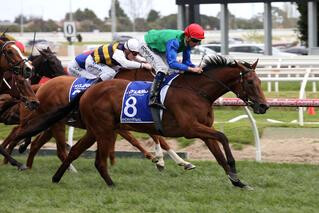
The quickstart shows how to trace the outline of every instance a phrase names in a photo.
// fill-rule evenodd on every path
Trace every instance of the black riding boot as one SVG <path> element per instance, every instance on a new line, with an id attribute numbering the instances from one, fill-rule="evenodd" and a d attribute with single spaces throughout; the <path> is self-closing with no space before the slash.
<path id="1" fill-rule="evenodd" d="M 149 106 L 151 107 L 153 107 L 165 109 L 167 108 L 162 104 L 161 103 L 159 98 L 160 92 L 160 87 L 162 82 L 165 75 L 163 72 L 158 72 L 155 77 L 153 83 L 151 87 L 150 93 Z"/>

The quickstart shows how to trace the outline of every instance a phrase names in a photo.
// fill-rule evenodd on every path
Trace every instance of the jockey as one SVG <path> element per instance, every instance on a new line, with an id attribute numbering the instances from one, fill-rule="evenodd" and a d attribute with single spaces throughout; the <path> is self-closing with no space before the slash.
<path id="1" fill-rule="evenodd" d="M 113 79 L 119 69 L 119 68 L 136 69 L 141 68 L 145 68 L 151 70 L 152 66 L 145 61 L 141 56 L 138 56 L 138 49 L 140 45 L 139 41 L 136 39 L 130 39 L 124 43 L 121 43 L 116 41 L 110 44 L 106 44 L 99 47 L 94 50 L 85 52 L 79 55 L 72 61 L 68 65 L 68 73 L 73 76 L 80 77 L 84 77 L 89 79 L 93 79 L 98 77 L 102 80 L 108 80 Z"/>
<path id="2" fill-rule="evenodd" d="M 151 88 L 150 95 L 149 106 L 158 107 L 165 109 L 165 106 L 162 105 L 159 100 L 159 89 L 165 75 L 168 74 L 168 70 L 189 71 L 189 72 L 200 73 L 203 71 L 201 67 L 197 67 L 191 62 L 190 57 L 190 52 L 193 47 L 200 44 L 201 40 L 204 39 L 204 33 L 203 29 L 200 25 L 193 23 L 186 27 L 184 31 L 167 29 L 165 30 L 152 30 L 148 31 L 144 38 L 146 44 L 141 44 L 140 53 L 154 68 L 156 72 L 156 75 Z M 176 57 L 179 52 L 183 52 L 183 58 L 182 63 L 177 62 Z"/>

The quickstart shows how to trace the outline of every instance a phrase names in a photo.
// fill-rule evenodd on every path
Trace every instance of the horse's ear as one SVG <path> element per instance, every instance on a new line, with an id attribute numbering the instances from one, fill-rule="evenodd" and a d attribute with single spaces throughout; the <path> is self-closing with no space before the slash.
<path id="1" fill-rule="evenodd" d="M 43 49 L 37 48 L 37 49 L 42 56 L 46 57 L 47 55 L 45 51 Z"/>
<path id="2" fill-rule="evenodd" d="M 259 59 L 257 59 L 252 65 L 252 69 L 255 70 L 257 66 Z"/>
<path id="3" fill-rule="evenodd" d="M 46 52 L 52 53 L 52 52 L 49 46 L 48 46 L 46 50 L 48 51 Z"/>

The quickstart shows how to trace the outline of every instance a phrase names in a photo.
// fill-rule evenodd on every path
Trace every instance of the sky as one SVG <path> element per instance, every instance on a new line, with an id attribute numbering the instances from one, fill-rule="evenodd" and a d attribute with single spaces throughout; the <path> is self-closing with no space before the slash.
<path id="1" fill-rule="evenodd" d="M 86 8 L 93 10 L 96 15 L 101 19 L 108 16 L 108 12 L 111 5 L 111 0 L 9 0 L 10 3 L 2 4 L 0 8 L 0 20 L 7 20 L 12 21 L 22 12 L 26 17 L 32 16 L 41 17 L 46 20 L 51 19 L 56 20 L 60 20 L 64 18 L 66 13 L 72 10 L 74 13 L 78 8 L 82 10 Z M 173 13 L 177 13 L 177 5 L 175 4 L 175 0 L 119 0 L 122 8 L 131 17 L 136 16 L 141 17 L 146 17 L 150 8 L 160 12 L 162 16 L 168 15 Z M 236 17 L 245 18 L 250 18 L 254 15 L 263 11 L 264 6 L 263 3 L 243 3 L 239 4 L 229 4 L 228 8 L 233 15 L 234 13 Z M 220 5 L 216 4 L 200 5 L 200 12 L 205 15 L 216 16 L 220 9 Z M 272 6 L 282 7 L 284 3 L 272 3 Z M 1 2 L 6 0 L 0 0 Z"/>

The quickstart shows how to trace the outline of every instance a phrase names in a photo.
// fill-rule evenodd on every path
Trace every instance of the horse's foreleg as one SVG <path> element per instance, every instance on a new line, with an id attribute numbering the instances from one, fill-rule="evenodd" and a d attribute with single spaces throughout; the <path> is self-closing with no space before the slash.
<path id="1" fill-rule="evenodd" d="M 130 132 L 122 130 L 119 130 L 118 133 L 132 145 L 138 149 L 143 153 L 144 157 L 153 161 L 153 160 L 155 157 L 150 153 L 143 148 L 140 144 L 137 139 L 133 137 L 133 136 Z"/>
<path id="2" fill-rule="evenodd" d="M 164 149 L 168 154 L 175 162 L 177 165 L 182 166 L 183 166 L 185 170 L 190 170 L 196 168 L 196 166 L 195 166 L 189 162 L 188 162 L 184 160 L 176 154 L 176 152 L 172 149 L 171 148 L 167 142 L 165 141 L 163 137 L 159 136 L 154 136 L 154 135 L 150 137 L 152 137 L 154 141 L 158 141 L 160 144 L 162 149 Z"/>
<path id="3" fill-rule="evenodd" d="M 217 141 L 215 140 L 209 139 L 205 138 L 207 139 L 203 139 L 203 140 L 216 159 L 219 165 L 220 165 L 224 168 L 225 172 L 228 176 L 229 180 L 231 181 L 234 186 L 251 190 L 252 188 L 245 184 L 241 182 L 236 173 L 232 173 L 228 164 L 227 163 L 223 153 L 221 151 Z"/>
<path id="4" fill-rule="evenodd" d="M 15 128 L 10 132 L 9 136 L 5 139 L 4 144 L 9 147 L 7 147 L 6 151 L 10 156 L 14 148 L 19 142 L 20 141 L 14 140 L 14 139 L 19 130 L 18 126 L 17 128 Z M 5 158 L 3 162 L 4 162 L 5 165 L 8 162 L 8 158 Z"/>
<path id="5" fill-rule="evenodd" d="M 19 162 L 13 158 L 6 152 L 2 146 L 0 146 L 0 152 L 5 158 L 6 159 L 9 161 L 12 166 L 17 166 L 19 170 L 23 170 L 27 169 L 27 167 Z"/>
<path id="6" fill-rule="evenodd" d="M 194 137 L 204 138 L 208 138 L 219 141 L 222 145 L 226 155 L 227 163 L 229 166 L 232 173 L 236 173 L 235 159 L 234 158 L 230 148 L 228 138 L 223 133 L 209 127 L 205 126 L 201 124 L 197 124 L 199 125 L 195 125 L 193 129 L 194 130 L 193 134 L 199 135 Z"/>
<path id="7" fill-rule="evenodd" d="M 104 180 L 108 186 L 114 186 L 114 184 L 111 178 L 108 173 L 107 166 L 107 159 L 109 155 L 110 152 L 112 152 L 112 147 L 114 147 L 115 140 L 116 136 L 115 132 L 110 131 L 106 133 L 103 133 L 103 137 L 97 138 L 97 148 L 95 166 L 96 168 L 99 172 L 101 176 Z"/>
<path id="8" fill-rule="evenodd" d="M 52 137 L 52 134 L 50 130 L 47 130 L 38 135 L 34 141 L 32 141 L 29 154 L 27 160 L 27 167 L 31 169 L 32 167 L 34 158 L 36 154 L 45 143 L 49 141 Z"/>
<path id="9" fill-rule="evenodd" d="M 5 150 L 10 143 L 11 141 L 11 139 L 19 127 L 20 126 L 15 126 L 11 131 L 9 134 L 5 139 L 1 145 Z"/>
<path id="10" fill-rule="evenodd" d="M 91 134 L 87 131 L 85 135 L 73 146 L 72 147 L 67 157 L 63 162 L 57 171 L 52 178 L 52 182 L 58 183 L 67 169 L 68 169 L 71 163 L 80 156 L 83 152 L 94 144 L 95 140 L 95 139 L 92 134 Z"/>

